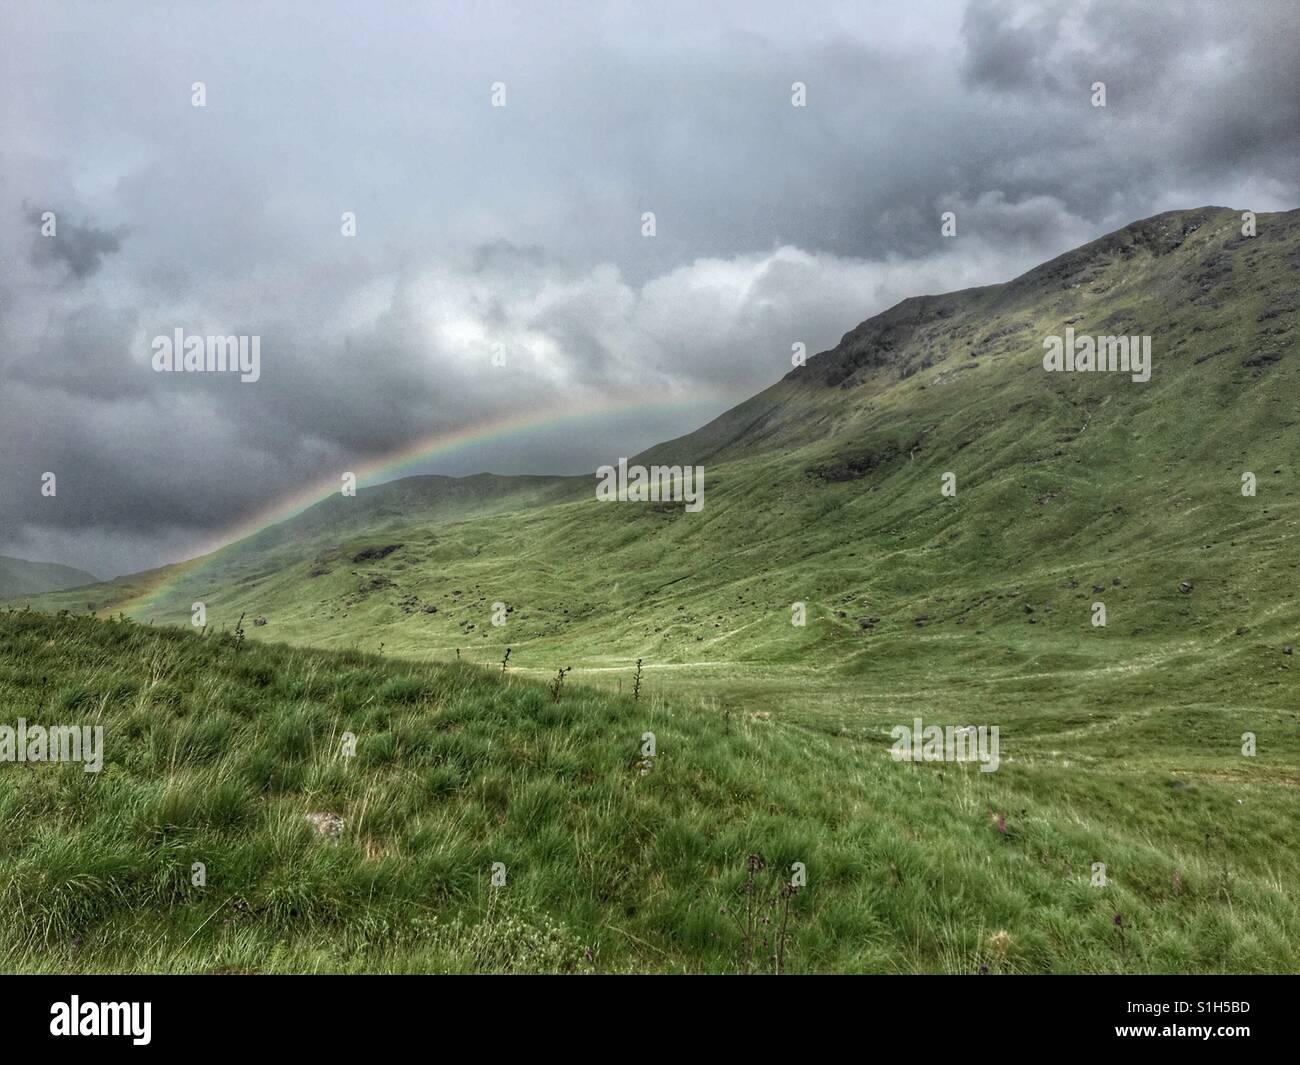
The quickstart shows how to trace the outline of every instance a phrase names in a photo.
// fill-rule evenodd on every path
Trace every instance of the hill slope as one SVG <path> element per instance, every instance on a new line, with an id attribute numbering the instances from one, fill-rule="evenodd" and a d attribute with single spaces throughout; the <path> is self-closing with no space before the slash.
<path id="1" fill-rule="evenodd" d="M 0 845 L 0 907 L 19 918 L 0 924 L 0 957 L 7 972 L 660 971 L 771 971 L 775 922 L 749 952 L 733 917 L 746 914 L 746 856 L 765 858 L 753 895 L 759 917 L 783 913 L 776 887 L 798 861 L 808 880 L 792 901 L 784 968 L 791 972 L 1285 972 L 1300 964 L 1300 862 L 1295 846 L 1295 752 L 1279 754 L 1295 711 L 1256 714 L 1261 754 L 1248 764 L 1230 745 L 1209 743 L 1193 711 L 1163 725 L 1159 743 L 1138 742 L 1153 722 L 1134 712 L 1116 729 L 1049 706 L 1035 715 L 1033 730 L 1006 729 L 1000 769 L 895 762 L 887 755 L 894 713 L 867 711 L 868 739 L 834 736 L 750 714 L 719 715 L 698 702 L 645 694 L 638 702 L 565 682 L 557 701 L 544 685 L 463 664 L 425 666 L 368 655 L 321 652 L 97 619 L 0 612 L 0 698 L 7 726 L 98 725 L 105 731 L 101 772 L 73 763 L 0 763 Z M 307 814 L 337 817 L 337 843 L 312 833 Z M 1108 867 L 1106 887 L 1093 886 L 1096 861 Z"/>
<path id="2" fill-rule="evenodd" d="M 639 657 L 677 683 L 706 684 L 728 706 L 759 700 L 773 709 L 816 697 L 831 727 L 851 726 L 854 705 L 917 691 L 916 678 L 927 677 L 929 705 L 958 704 L 975 687 L 1000 706 L 1032 701 L 1039 686 L 1085 702 L 1179 690 L 1207 704 L 1282 705 L 1292 698 L 1290 645 L 1300 637 L 1300 609 L 1293 588 L 1300 552 L 1295 461 L 1300 435 L 1293 399 L 1300 387 L 1295 347 L 1300 269 L 1300 212 L 1259 216 L 1257 238 L 1242 237 L 1238 211 L 1210 208 L 1166 214 L 1128 226 L 1001 285 L 908 300 L 851 330 L 838 346 L 693 434 L 651 449 L 637 459 L 705 465 L 706 507 L 693 515 L 672 504 L 598 504 L 590 479 L 551 479 L 516 492 L 513 479 L 499 479 L 502 496 L 440 513 L 419 503 L 372 521 L 384 494 L 406 492 L 405 481 L 326 502 L 290 524 L 233 546 L 176 578 L 134 616 L 185 625 L 194 601 L 207 603 L 209 623 L 230 628 L 242 613 L 267 619 L 249 634 L 328 647 L 361 647 L 420 657 L 501 659 L 544 673 L 569 664 L 593 682 Z M 1150 335 L 1154 370 L 1145 384 L 1125 374 L 1046 374 L 1042 339 L 1070 327 L 1081 333 Z M 86 595 L 44 596 L 37 606 L 86 610 Z M 1241 495 L 1243 473 L 1256 475 L 1258 495 Z M 792 625 L 792 604 L 806 604 L 807 625 Z M 957 495 L 940 495 L 943 474 L 954 475 Z M 1094 627 L 1095 603 L 1106 605 L 1107 627 Z M 505 625 L 493 625 L 493 603 L 506 605 Z"/>
<path id="3" fill-rule="evenodd" d="M 99 583 L 99 579 L 90 573 L 70 567 L 52 563 L 34 562 L 0 555 L 0 598 L 38 594 Z"/>

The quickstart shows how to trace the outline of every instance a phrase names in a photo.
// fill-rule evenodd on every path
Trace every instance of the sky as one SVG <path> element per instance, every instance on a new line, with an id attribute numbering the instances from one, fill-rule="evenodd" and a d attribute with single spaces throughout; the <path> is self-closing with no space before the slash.
<path id="1" fill-rule="evenodd" d="M 368 2 L 0 3 L 0 554 L 77 566 L 105 578 L 189 557 L 304 488 L 367 469 L 433 435 L 469 431 L 471 443 L 402 468 L 401 473 L 582 473 L 692 430 L 789 371 L 793 343 L 824 351 L 862 320 L 910 296 L 1003 281 L 1085 241 L 1159 211 L 1214 205 L 1270 212 L 1300 205 L 1300 6 L 1286 2 L 986 2 L 494 3 Z M 155 371 L 153 338 L 184 334 L 260 336 L 260 377 Z M 474 441 L 473 428 L 518 418 L 533 428 Z M 940 233 L 946 211 L 956 214 L 956 236 Z M 1106 84 L 1105 107 L 1093 106 L 1094 82 Z"/>

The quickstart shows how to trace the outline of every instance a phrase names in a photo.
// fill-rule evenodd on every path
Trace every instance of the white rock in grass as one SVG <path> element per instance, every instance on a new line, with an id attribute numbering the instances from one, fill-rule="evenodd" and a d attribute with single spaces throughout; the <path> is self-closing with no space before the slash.
<path id="1" fill-rule="evenodd" d="M 329 839 L 333 843 L 337 844 L 344 826 L 344 819 L 339 815 L 327 812 L 313 812 L 305 815 L 305 819 L 312 827 L 318 837 Z"/>

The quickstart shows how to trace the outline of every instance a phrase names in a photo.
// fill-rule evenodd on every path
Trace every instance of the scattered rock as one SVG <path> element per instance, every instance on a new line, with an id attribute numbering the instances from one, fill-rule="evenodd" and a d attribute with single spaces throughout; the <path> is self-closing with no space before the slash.
<path id="1" fill-rule="evenodd" d="M 1236 629 L 1236 635 L 1241 636 L 1245 635 L 1249 632 L 1248 628 L 1243 626 Z"/>
<path id="2" fill-rule="evenodd" d="M 1179 591 L 1184 594 L 1190 594 L 1193 590 L 1193 584 L 1189 581 L 1184 581 L 1179 583 Z"/>
<path id="3" fill-rule="evenodd" d="M 1283 655 L 1292 655 L 1293 649 L 1291 645 L 1286 645 L 1283 649 Z"/>
<path id="4" fill-rule="evenodd" d="M 1115 576 L 1112 580 L 1112 585 L 1116 587 L 1121 586 L 1121 578 Z"/>
<path id="5" fill-rule="evenodd" d="M 263 616 L 258 616 L 254 618 L 253 623 L 255 627 L 261 627 L 267 625 L 267 619 Z"/>
<path id="6" fill-rule="evenodd" d="M 352 563 L 358 563 L 385 558 L 390 554 L 401 548 L 404 544 L 399 543 L 367 548 L 357 553 L 352 556 Z"/>

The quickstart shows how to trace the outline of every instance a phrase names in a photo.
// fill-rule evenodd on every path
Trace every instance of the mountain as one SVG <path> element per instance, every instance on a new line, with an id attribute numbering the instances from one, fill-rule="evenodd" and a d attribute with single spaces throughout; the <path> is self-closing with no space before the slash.
<path id="1" fill-rule="evenodd" d="M 99 579 L 90 573 L 70 567 L 52 563 L 33 562 L 0 555 L 0 598 L 38 594 L 98 583 Z"/>
<path id="2" fill-rule="evenodd" d="M 907 300 L 849 331 L 838 345 L 690 435 L 652 447 L 632 461 L 705 466 L 705 508 L 691 515 L 672 503 L 597 503 L 593 478 L 410 479 L 329 501 L 187 568 L 134 616 L 161 624 L 187 624 L 193 601 L 206 602 L 209 624 L 231 627 L 242 614 L 267 620 L 250 635 L 328 647 L 385 648 L 388 654 L 497 660 L 511 647 L 511 664 L 545 673 L 572 664 L 594 680 L 635 660 L 734 702 L 818 699 L 839 725 L 866 682 L 884 692 L 923 673 L 954 703 L 974 670 L 985 686 L 1040 675 L 1075 695 L 1193 684 L 1207 700 L 1280 699 L 1300 622 L 1293 586 L 1299 558 L 1296 455 L 1300 451 L 1295 346 L 1300 268 L 1300 211 L 1259 215 L 1257 237 L 1243 237 L 1241 211 L 1208 207 L 1141 220 L 1001 284 Z M 1045 337 L 1075 334 L 1150 336 L 1152 374 L 1045 372 Z M 87 594 L 45 596 L 36 606 L 86 608 Z M 96 605 L 111 611 L 126 583 L 106 590 Z M 1106 606 L 1107 627 L 1093 625 L 1096 602 Z M 505 625 L 493 625 L 493 603 L 504 603 Z M 807 624 L 793 625 L 795 603 L 805 604 Z M 1256 495 L 1242 495 L 1243 475 L 1254 475 Z M 957 494 L 940 494 L 947 473 Z"/>

